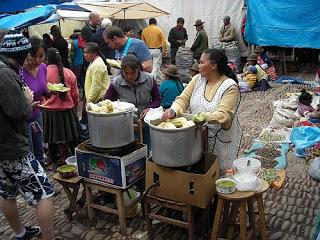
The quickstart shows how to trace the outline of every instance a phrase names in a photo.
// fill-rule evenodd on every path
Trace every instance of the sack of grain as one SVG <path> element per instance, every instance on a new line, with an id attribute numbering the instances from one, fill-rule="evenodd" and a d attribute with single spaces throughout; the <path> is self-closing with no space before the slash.
<path id="1" fill-rule="evenodd" d="M 178 50 L 176 56 L 176 65 L 178 69 L 179 79 L 183 82 L 187 83 L 190 81 L 191 77 L 191 72 L 190 68 L 191 68 L 194 62 L 194 55 L 190 48 L 185 46 L 181 46 Z"/>

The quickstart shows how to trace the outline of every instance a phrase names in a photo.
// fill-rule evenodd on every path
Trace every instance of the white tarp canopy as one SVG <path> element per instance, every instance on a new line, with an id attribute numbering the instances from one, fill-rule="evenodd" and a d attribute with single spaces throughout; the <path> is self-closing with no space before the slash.
<path id="1" fill-rule="evenodd" d="M 169 15 L 169 13 L 158 8 L 148 3 L 144 2 L 97 2 L 79 1 L 74 2 L 83 8 L 93 12 L 98 12 L 102 17 L 106 17 L 114 19 L 144 19 L 154 17 L 158 17 L 166 15 Z"/>
<path id="2" fill-rule="evenodd" d="M 160 8 L 167 12 L 170 12 L 170 15 L 166 16 L 157 17 L 158 24 L 164 31 L 167 37 L 171 27 L 176 26 L 176 19 L 182 16 L 185 20 L 185 27 L 188 33 L 189 39 L 186 43 L 187 46 L 192 46 L 197 31 L 193 25 L 196 19 L 200 19 L 205 22 L 204 26 L 209 38 L 209 46 L 211 47 L 214 40 L 218 40 L 220 29 L 223 23 L 223 18 L 227 15 L 231 17 L 231 22 L 236 29 L 236 34 L 241 55 L 243 56 L 247 55 L 247 50 L 240 36 L 240 31 L 243 17 L 246 11 L 243 7 L 243 0 L 168 0 L 148 0 L 148 3 Z"/>
<path id="3" fill-rule="evenodd" d="M 87 21 L 89 16 L 90 12 L 80 11 L 62 10 L 58 9 L 57 12 L 57 14 L 61 17 L 59 18 L 66 19 L 82 21 Z"/>

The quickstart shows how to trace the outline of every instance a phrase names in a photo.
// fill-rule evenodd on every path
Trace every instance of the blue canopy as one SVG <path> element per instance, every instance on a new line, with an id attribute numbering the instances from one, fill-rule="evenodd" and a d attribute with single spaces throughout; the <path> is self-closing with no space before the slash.
<path id="1" fill-rule="evenodd" d="M 296 47 L 299 48 L 320 48 L 320 1 L 318 0 L 260 0 L 247 0 L 247 20 L 245 28 L 245 37 L 246 41 L 252 44 L 262 46 Z"/>
<path id="2" fill-rule="evenodd" d="M 73 0 L 1 0 L 0 3 L 0 12 L 4 13 L 9 12 L 15 12 L 20 11 L 31 8 L 37 6 L 42 5 L 44 6 L 50 4 L 60 4 L 66 2 L 70 2 Z"/>
<path id="3" fill-rule="evenodd" d="M 42 22 L 49 18 L 52 14 L 54 14 L 56 10 L 55 6 L 51 5 L 47 5 L 49 6 L 40 7 L 23 13 L 8 16 L 0 19 L 0 29 L 9 29 L 14 28 L 19 29 L 32 25 Z"/>

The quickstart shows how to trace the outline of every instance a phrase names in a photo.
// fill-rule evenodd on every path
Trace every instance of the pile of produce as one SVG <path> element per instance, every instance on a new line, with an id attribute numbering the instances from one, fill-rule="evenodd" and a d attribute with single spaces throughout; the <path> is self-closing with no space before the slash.
<path id="1" fill-rule="evenodd" d="M 259 136 L 259 140 L 265 142 L 274 142 L 281 141 L 285 140 L 285 136 L 283 135 L 278 134 L 269 132 L 267 132 L 263 133 L 263 134 Z"/>
<path id="2" fill-rule="evenodd" d="M 157 125 L 157 127 L 164 128 L 164 129 L 168 129 L 185 128 L 190 127 L 195 125 L 195 123 L 191 120 L 188 121 L 186 118 L 182 117 L 177 117 L 179 118 L 170 119 Z"/>
<path id="3" fill-rule="evenodd" d="M 87 103 L 87 111 L 93 112 L 96 113 L 114 113 L 128 110 L 128 108 L 124 108 L 120 103 L 122 102 L 113 102 L 109 100 L 103 100 L 98 103 L 94 104 L 95 103 Z M 127 105 L 130 106 L 131 106 L 131 104 Z"/>
<path id="4" fill-rule="evenodd" d="M 265 146 L 256 150 L 255 153 L 257 157 L 261 162 L 261 166 L 264 168 L 273 168 L 279 163 L 275 159 L 281 155 L 281 152 L 278 150 L 279 146 L 278 144 L 266 144 Z"/>
<path id="5" fill-rule="evenodd" d="M 270 184 L 276 181 L 279 181 L 280 180 L 279 171 L 278 169 L 261 169 L 261 171 L 259 175 L 259 177 L 263 179 L 269 183 Z"/>

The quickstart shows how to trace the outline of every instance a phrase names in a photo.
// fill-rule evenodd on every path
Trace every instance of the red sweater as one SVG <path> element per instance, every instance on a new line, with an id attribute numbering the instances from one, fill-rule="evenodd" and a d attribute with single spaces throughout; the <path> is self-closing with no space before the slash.
<path id="1" fill-rule="evenodd" d="M 79 94 L 77 85 L 77 81 L 76 77 L 72 71 L 66 68 L 63 68 L 65 81 L 65 86 L 69 88 L 70 88 L 70 90 L 66 92 L 66 98 L 65 100 L 61 100 L 59 96 L 59 94 L 52 94 L 48 100 L 44 103 L 42 105 L 46 110 L 55 111 L 61 111 L 69 109 L 71 109 L 77 106 L 79 102 Z M 55 65 L 49 65 L 47 68 L 47 82 L 50 83 L 48 82 L 55 84 L 60 83 L 58 69 L 59 68 Z"/>

